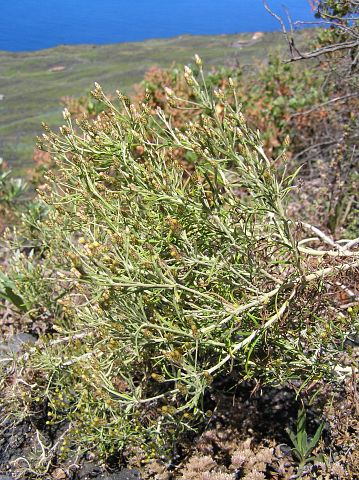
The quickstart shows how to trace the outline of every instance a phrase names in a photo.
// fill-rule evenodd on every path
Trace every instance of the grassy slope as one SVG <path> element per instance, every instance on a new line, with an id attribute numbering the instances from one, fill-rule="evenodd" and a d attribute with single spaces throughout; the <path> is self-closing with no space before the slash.
<path id="1" fill-rule="evenodd" d="M 194 53 L 198 53 L 207 64 L 218 65 L 232 64 L 238 61 L 242 64 L 251 63 L 268 55 L 268 50 L 280 44 L 280 33 L 269 33 L 260 42 L 240 49 L 232 46 L 234 41 L 250 39 L 252 34 L 212 36 L 183 36 L 170 39 L 152 40 L 136 43 L 128 43 L 98 46 L 87 45 L 73 46 L 64 46 L 33 52 L 20 53 L 0 52 L 0 93 L 5 97 L 0 102 L 0 156 L 19 171 L 30 164 L 36 135 L 42 132 L 41 121 L 45 121 L 53 127 L 61 123 L 61 96 L 81 96 L 91 89 L 94 81 L 98 81 L 107 92 L 116 90 L 129 91 L 132 85 L 142 79 L 145 71 L 152 65 L 169 66 L 174 62 L 183 64 L 191 62 Z M 60 71 L 52 71 L 53 67 L 66 67 Z"/>

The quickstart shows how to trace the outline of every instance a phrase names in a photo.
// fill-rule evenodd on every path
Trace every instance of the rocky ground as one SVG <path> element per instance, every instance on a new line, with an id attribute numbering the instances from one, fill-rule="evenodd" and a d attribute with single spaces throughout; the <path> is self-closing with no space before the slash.
<path id="1" fill-rule="evenodd" d="M 120 480 L 143 480 L 151 478 L 159 480 L 181 479 L 186 480 L 229 480 L 242 479 L 249 480 L 311 478 L 328 479 L 355 479 L 359 473 L 358 440 L 359 426 L 358 421 L 359 403 L 354 377 L 333 395 L 333 409 L 329 408 L 325 401 L 330 391 L 324 389 L 312 405 L 307 404 L 307 432 L 312 436 L 322 418 L 321 414 L 324 410 L 325 429 L 322 438 L 314 452 L 315 461 L 308 463 L 300 478 L 297 474 L 298 463 L 292 454 L 291 446 L 285 427 L 289 426 L 295 430 L 296 415 L 300 406 L 293 388 L 278 389 L 268 388 L 253 390 L 253 385 L 231 386 L 218 382 L 207 400 L 213 404 L 214 415 L 200 434 L 174 447 L 172 461 L 162 459 L 149 463 L 140 458 L 127 464 L 120 461 L 120 457 L 109 458 L 106 463 L 101 463 L 89 452 L 82 457 L 62 462 L 54 454 L 42 472 L 41 478 L 57 480 L 76 480 L 97 479 Z M 0 480 L 37 478 L 32 472 L 32 461 L 43 454 L 39 445 L 55 446 L 63 431 L 64 425 L 55 428 L 46 424 L 47 409 L 45 404 L 33 417 L 17 420 L 7 415 L 5 403 L 0 410 Z M 0 345 L 0 362 L 10 379 L 13 359 L 20 355 L 26 355 L 26 351 L 36 340 L 36 333 L 17 333 L 10 335 Z M 309 390 L 302 398 L 309 400 L 311 395 Z M 327 466 L 320 456 L 321 452 L 325 454 Z"/>

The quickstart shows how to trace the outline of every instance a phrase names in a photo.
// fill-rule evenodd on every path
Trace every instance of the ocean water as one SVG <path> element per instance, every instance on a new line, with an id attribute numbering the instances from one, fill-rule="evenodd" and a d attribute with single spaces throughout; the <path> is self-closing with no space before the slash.
<path id="1" fill-rule="evenodd" d="M 278 22 L 264 10 L 262 0 L 0 0 L 0 50 L 19 51 L 37 50 L 63 44 L 101 44 L 143 40 L 151 38 L 163 38 L 186 34 L 215 34 L 279 30 Z M 273 10 L 284 15 L 283 4 L 287 7 L 293 20 L 309 20 L 313 19 L 308 0 L 267 0 Z"/>

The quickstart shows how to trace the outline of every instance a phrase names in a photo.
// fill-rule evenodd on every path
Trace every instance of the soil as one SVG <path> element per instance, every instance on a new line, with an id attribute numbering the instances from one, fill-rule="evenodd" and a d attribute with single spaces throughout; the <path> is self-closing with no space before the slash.
<path id="1" fill-rule="evenodd" d="M 15 425 L 10 420 L 6 420 L 1 426 L 0 430 L 1 434 L 0 441 L 0 480 L 10 480 L 16 478 L 23 480 L 33 478 L 28 472 L 25 476 L 18 474 L 18 466 L 22 467 L 24 462 L 20 460 L 31 456 L 36 444 L 36 427 L 32 421 L 23 421 Z M 70 475 L 66 474 L 65 470 L 55 465 L 49 469 L 49 475 L 44 478 L 59 480 L 63 480 L 67 479 L 76 480 L 140 480 L 140 474 L 136 469 L 118 468 L 118 471 L 111 473 L 104 472 L 104 468 L 93 462 L 87 461 L 85 456 L 80 463 L 79 468 L 66 469 Z M 51 432 L 47 429 L 43 428 L 40 433 L 49 441 L 53 443 L 59 438 L 61 431 Z M 37 419 L 38 422 L 42 419 Z"/>

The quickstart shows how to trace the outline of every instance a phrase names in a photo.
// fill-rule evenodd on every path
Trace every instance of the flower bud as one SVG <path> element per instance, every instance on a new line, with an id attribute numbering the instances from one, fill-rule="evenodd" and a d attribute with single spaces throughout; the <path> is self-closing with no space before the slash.
<path id="1" fill-rule="evenodd" d="M 174 93 L 172 89 L 168 87 L 165 87 L 165 91 L 167 96 L 171 98 L 172 97 L 174 96 Z"/>
<path id="2" fill-rule="evenodd" d="M 198 54 L 195 54 L 194 59 L 195 57 L 195 62 L 197 66 L 202 66 L 203 63 L 201 58 L 200 58 Z"/>
<path id="3" fill-rule="evenodd" d="M 62 113 L 63 113 L 63 116 L 64 120 L 68 120 L 71 116 L 71 115 L 69 111 L 67 108 L 65 108 Z"/>
<path id="4" fill-rule="evenodd" d="M 220 89 L 215 89 L 214 92 L 214 96 L 219 99 L 223 99 L 224 97 L 224 92 Z"/>

